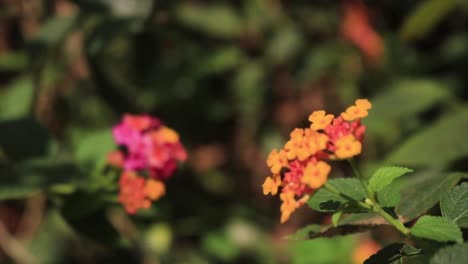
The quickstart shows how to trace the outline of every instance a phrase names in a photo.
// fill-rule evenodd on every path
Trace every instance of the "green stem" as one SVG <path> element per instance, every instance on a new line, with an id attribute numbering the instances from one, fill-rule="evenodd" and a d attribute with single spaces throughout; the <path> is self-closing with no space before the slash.
<path id="1" fill-rule="evenodd" d="M 361 181 L 364 180 L 357 169 L 355 164 L 354 159 L 350 158 L 348 159 L 347 160 L 351 167 L 353 171 L 357 178 L 361 180 Z"/>
<path id="2" fill-rule="evenodd" d="M 403 234 L 407 237 L 410 233 L 410 229 L 409 229 L 403 225 L 403 223 L 399 221 L 400 220 L 394 218 L 381 207 L 378 203 L 374 203 L 371 199 L 366 199 L 366 204 L 370 205 L 372 207 L 372 211 L 382 216 L 386 221 L 392 225 Z"/>
<path id="3" fill-rule="evenodd" d="M 410 234 L 410 229 L 406 228 L 399 220 L 395 219 L 389 214 L 377 203 L 368 198 L 364 202 L 356 200 L 342 192 L 330 184 L 326 183 L 323 188 L 330 192 L 335 194 L 348 200 L 356 202 L 360 207 L 369 210 L 378 214 L 384 218 L 388 223 L 392 225 L 403 234 L 406 236 Z"/>

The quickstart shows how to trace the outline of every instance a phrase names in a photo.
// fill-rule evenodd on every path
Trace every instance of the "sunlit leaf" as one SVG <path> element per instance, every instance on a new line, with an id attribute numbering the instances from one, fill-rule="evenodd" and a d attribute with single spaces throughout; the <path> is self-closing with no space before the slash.
<path id="1" fill-rule="evenodd" d="M 411 235 L 418 237 L 442 242 L 453 241 L 459 242 L 463 241 L 462 233 L 457 225 L 442 217 L 432 216 L 425 215 L 420 218 L 411 229 Z"/>
<path id="2" fill-rule="evenodd" d="M 379 203 L 382 207 L 396 207 L 399 203 L 401 199 L 401 196 L 399 191 L 397 187 L 396 186 L 391 184 L 385 187 L 377 193 L 377 199 Z"/>
<path id="3" fill-rule="evenodd" d="M 394 180 L 399 177 L 400 177 L 405 174 L 414 171 L 411 169 L 402 167 L 398 167 L 392 166 L 394 167 L 384 167 L 380 168 L 373 174 L 369 180 L 368 186 L 372 192 L 377 192 L 381 190 L 388 185 Z"/>
<path id="4" fill-rule="evenodd" d="M 312 196 L 308 203 L 308 204 L 312 209 L 323 212 L 335 212 L 341 210 L 344 212 L 364 212 L 364 210 L 356 205 L 356 203 L 336 194 L 332 193 L 325 189 L 323 187 L 316 192 Z M 361 183 L 358 179 L 352 178 L 343 178 L 337 179 L 330 180 L 326 183 L 334 187 L 344 194 L 357 201 L 363 200 L 366 196 L 366 193 Z"/>

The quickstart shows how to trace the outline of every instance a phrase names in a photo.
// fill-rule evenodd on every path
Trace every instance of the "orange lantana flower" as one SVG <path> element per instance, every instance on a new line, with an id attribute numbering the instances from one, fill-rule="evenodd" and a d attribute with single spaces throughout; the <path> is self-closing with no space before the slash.
<path id="1" fill-rule="evenodd" d="M 286 152 L 283 150 L 277 151 L 279 150 L 273 149 L 270 153 L 267 160 L 267 164 L 270 168 L 270 169 L 273 174 L 278 174 L 281 170 L 282 167 L 284 167 L 288 166 L 287 158 L 286 156 Z"/>
<path id="2" fill-rule="evenodd" d="M 327 163 L 322 161 L 318 161 L 316 164 L 310 163 L 306 166 L 304 170 L 304 174 L 301 180 L 301 182 L 305 183 L 306 184 L 311 188 L 316 189 L 320 188 L 326 181 L 331 170 L 331 167 Z"/>
<path id="3" fill-rule="evenodd" d="M 321 110 L 317 111 L 314 111 L 308 118 L 312 123 L 310 127 L 311 129 L 316 130 L 324 129 L 330 124 L 334 117 L 332 114 L 328 114 L 328 116 L 325 111 Z"/>
<path id="4" fill-rule="evenodd" d="M 361 153 L 362 146 L 360 142 L 352 135 L 351 134 L 338 139 L 335 143 L 336 148 L 335 152 L 335 156 L 340 159 L 345 159 L 350 158 L 357 155 Z"/>
<path id="5" fill-rule="evenodd" d="M 348 108 L 347 108 L 345 112 L 341 114 L 341 117 L 346 121 L 352 121 L 356 119 L 364 118 L 368 115 L 368 111 L 372 106 L 370 102 L 366 99 L 359 99 L 355 101 L 355 105 Z"/>

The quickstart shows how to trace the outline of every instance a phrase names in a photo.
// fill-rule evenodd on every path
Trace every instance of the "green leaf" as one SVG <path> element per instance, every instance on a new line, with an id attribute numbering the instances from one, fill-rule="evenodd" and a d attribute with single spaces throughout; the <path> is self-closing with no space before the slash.
<path id="1" fill-rule="evenodd" d="M 72 231 L 57 211 L 50 208 L 49 207 L 40 224 L 41 224 L 28 246 L 28 251 L 34 256 L 36 263 L 59 263 L 63 258 L 63 254 L 67 249 L 67 244 L 62 242 L 74 236 Z"/>
<path id="2" fill-rule="evenodd" d="M 387 163 L 396 164 L 400 164 L 408 166 L 430 166 L 443 165 L 468 155 L 468 142 L 465 137 L 468 133 L 468 108 L 464 108 L 456 112 L 442 118 L 423 130 L 410 138 L 388 156 Z"/>
<path id="3" fill-rule="evenodd" d="M 357 242 L 356 237 L 350 236 L 345 237 L 325 238 L 320 238 L 312 240 L 298 241 L 289 245 L 291 245 L 292 259 L 290 263 L 299 264 L 308 264 L 312 263 L 316 264 L 337 263 L 349 263 L 354 246 Z M 310 252 L 312 248 L 314 252 Z"/>
<path id="4" fill-rule="evenodd" d="M 382 207 L 395 207 L 399 204 L 401 197 L 400 193 L 398 189 L 394 184 L 389 184 L 391 185 L 388 185 L 378 192 L 377 193 L 377 199 L 379 203 Z"/>
<path id="5" fill-rule="evenodd" d="M 71 15 L 69 16 L 57 16 L 47 20 L 41 28 L 36 40 L 40 43 L 44 43 L 51 46 L 54 46 L 58 44 L 63 41 L 67 34 L 77 25 L 78 19 L 78 15 Z"/>
<path id="6" fill-rule="evenodd" d="M 0 147 L 9 160 L 14 161 L 19 161 L 31 158 L 37 158 L 42 157 L 48 154 L 49 150 L 50 137 L 46 129 L 35 120 L 28 118 L 24 118 L 20 119 L 10 120 L 0 122 Z"/>
<path id="7" fill-rule="evenodd" d="M 45 190 L 58 184 L 62 184 L 77 183 L 81 178 L 81 173 L 75 165 L 67 162 L 60 162 L 44 160 L 30 160 L 30 161 L 19 163 L 15 166 L 0 168 L 0 200 L 21 198 L 29 196 L 37 192 Z"/>
<path id="8" fill-rule="evenodd" d="M 363 120 L 367 127 L 367 133 L 372 136 L 378 137 L 380 143 L 387 147 L 391 147 L 400 140 L 401 133 L 404 127 L 414 121 L 414 116 L 422 112 L 427 110 L 436 104 L 449 101 L 451 98 L 448 85 L 442 82 L 429 79 L 403 79 L 395 82 L 389 85 L 385 91 L 378 93 L 376 97 L 371 98 L 372 105 L 372 109 L 369 114 L 370 115 Z M 413 100 L 413 98 L 418 98 L 418 100 Z"/>
<path id="9" fill-rule="evenodd" d="M 179 21 L 181 23 L 186 26 L 208 34 L 215 37 L 230 38 L 237 36 L 241 32 L 242 26 L 242 21 L 233 8 L 227 5 L 220 4 L 206 5 L 201 5 L 181 4 L 176 10 L 176 17 Z"/>
<path id="10" fill-rule="evenodd" d="M 0 71 L 18 71 L 18 72 L 26 69 L 28 64 L 28 60 L 26 55 L 25 52 L 10 52 L 0 55 Z"/>
<path id="11" fill-rule="evenodd" d="M 442 215 L 447 219 L 455 223 L 459 226 L 463 228 L 468 228 L 468 183 L 465 182 L 455 187 L 446 193 L 441 197 L 440 204 Z"/>
<path id="12" fill-rule="evenodd" d="M 284 26 L 277 30 L 273 38 L 269 41 L 269 45 L 266 52 L 269 59 L 270 59 L 275 63 L 284 63 L 290 59 L 302 49 L 300 49 L 304 42 L 304 40 L 300 32 L 299 32 L 292 26 Z"/>
<path id="13" fill-rule="evenodd" d="M 257 126 L 259 122 L 259 112 L 264 103 L 266 92 L 266 88 L 264 82 L 265 78 L 265 74 L 264 68 L 260 62 L 252 61 L 243 65 L 237 72 L 233 79 L 232 86 L 232 91 L 236 109 L 240 114 L 245 126 Z"/>
<path id="14" fill-rule="evenodd" d="M 430 261 L 430 264 L 438 264 L 459 263 L 465 263 L 468 259 L 468 243 L 463 243 L 445 247 L 436 252 Z"/>
<path id="15" fill-rule="evenodd" d="M 202 244 L 203 249 L 209 254 L 217 258 L 223 262 L 227 262 L 231 261 L 235 258 L 240 254 L 238 246 L 223 232 L 219 231 L 215 232 L 212 232 L 203 237 Z"/>
<path id="16" fill-rule="evenodd" d="M 71 228 L 79 234 L 92 239 L 106 245 L 113 246 L 118 243 L 118 239 L 119 235 L 111 222 L 110 223 L 111 219 L 107 210 L 95 210 L 93 213 L 84 215 L 81 217 L 74 218 L 70 218 L 65 214 L 61 214 Z M 91 207 L 95 207 L 97 205 L 93 204 Z"/>
<path id="17" fill-rule="evenodd" d="M 365 212 L 362 208 L 358 207 L 355 203 L 347 199 L 330 192 L 322 187 L 314 194 L 308 202 L 308 205 L 313 209 L 322 212 L 335 212 L 341 210 L 346 213 L 351 212 Z M 358 179 L 352 178 L 342 178 L 338 179 L 333 179 L 328 181 L 327 184 L 331 185 L 341 192 L 354 199 L 358 201 L 362 200 L 366 197 L 366 193 L 361 183 Z"/>
<path id="18" fill-rule="evenodd" d="M 428 216 L 426 215 L 421 217 L 411 229 L 411 234 L 417 237 L 443 242 L 454 241 L 458 242 L 462 242 L 463 240 L 462 234 L 460 229 L 457 225 L 442 217 L 434 216 Z"/>
<path id="19" fill-rule="evenodd" d="M 390 84 L 385 91 L 383 91 L 371 99 L 372 105 L 372 109 L 365 120 L 366 124 L 377 122 L 380 118 L 386 121 L 396 121 L 409 115 L 414 115 L 426 110 L 435 104 L 448 100 L 451 96 L 448 85 L 442 82 L 430 79 L 403 79 Z M 413 100 L 416 96 L 419 100 Z M 398 108 L 394 106 L 398 104 Z"/>
<path id="20" fill-rule="evenodd" d="M 459 5 L 463 1 L 451 0 L 430 0 L 426 1 L 423 1 L 408 17 L 405 21 L 401 29 L 400 33 L 403 38 L 409 40 L 413 39 L 417 39 L 423 37 L 427 34 L 445 17 Z"/>
<path id="21" fill-rule="evenodd" d="M 339 225 L 339 222 L 343 213 L 342 211 L 339 211 L 337 212 L 332 215 L 332 220 L 331 218 L 333 226 L 336 227 Z"/>
<path id="22" fill-rule="evenodd" d="M 315 224 L 311 224 L 301 228 L 294 233 L 287 236 L 287 239 L 294 240 L 302 240 L 307 239 L 309 238 L 309 234 L 320 233 L 324 228 L 324 226 L 319 225 Z"/>
<path id="23" fill-rule="evenodd" d="M 343 59 L 344 55 L 342 43 L 330 42 L 325 43 L 321 45 L 310 49 L 308 53 L 304 54 L 304 66 L 299 69 L 299 79 L 304 82 L 313 82 L 317 80 L 327 74 L 330 74 L 337 71 L 339 67 L 340 63 L 340 59 Z"/>
<path id="24" fill-rule="evenodd" d="M 111 129 L 110 128 L 106 129 L 100 130 L 89 133 L 79 138 L 76 143 L 76 156 L 77 160 L 81 162 L 90 167 L 94 167 L 103 163 L 106 159 L 108 153 L 117 148 L 112 136 Z"/>
<path id="25" fill-rule="evenodd" d="M 364 264 L 392 264 L 405 263 L 406 257 L 416 255 L 420 253 L 422 249 L 418 249 L 406 244 L 400 243 L 394 243 L 385 247 L 369 258 L 365 260 Z"/>
<path id="26" fill-rule="evenodd" d="M 29 76 L 23 76 L 11 82 L 4 93 L 2 94 L 0 104 L 0 118 L 5 120 L 25 117 L 29 112 L 32 106 L 34 89 L 32 78 Z"/>
<path id="27" fill-rule="evenodd" d="M 437 203 L 440 199 L 442 194 L 450 189 L 466 174 L 460 173 L 444 173 L 437 171 L 425 171 L 414 174 L 410 177 L 405 177 L 398 179 L 396 183 L 400 190 L 401 198 L 402 202 L 397 206 L 396 211 L 399 215 L 401 215 L 408 221 L 413 219 L 424 213 Z"/>
<path id="28" fill-rule="evenodd" d="M 210 74 L 214 74 L 227 71 L 232 69 L 241 64 L 245 60 L 245 56 L 240 48 L 229 46 L 227 47 L 223 47 L 217 50 L 211 51 L 209 55 L 205 56 L 200 60 L 196 61 L 193 67 L 196 71 L 196 76 L 203 77 Z"/>
<path id="29" fill-rule="evenodd" d="M 393 166 L 391 167 L 384 167 L 380 168 L 373 174 L 369 180 L 369 184 L 368 185 L 371 191 L 373 192 L 377 192 L 381 190 L 388 185 L 394 180 L 399 177 L 405 174 L 413 171 L 412 169 L 401 167 L 397 167 Z"/>
<path id="30" fill-rule="evenodd" d="M 106 5 L 109 10 L 111 11 L 114 16 L 122 18 L 146 18 L 151 12 L 155 1 L 151 0 L 138 0 L 137 2 L 131 1 L 124 1 L 102 0 L 98 0 L 94 2 L 100 2 Z"/>

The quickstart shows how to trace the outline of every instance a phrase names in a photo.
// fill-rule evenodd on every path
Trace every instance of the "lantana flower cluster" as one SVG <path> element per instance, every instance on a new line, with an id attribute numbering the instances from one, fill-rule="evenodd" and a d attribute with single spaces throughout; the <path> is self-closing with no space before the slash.
<path id="1" fill-rule="evenodd" d="M 108 155 L 108 163 L 118 168 L 122 168 L 122 173 L 119 182 L 120 190 L 118 199 L 128 213 L 133 214 L 142 208 L 150 208 L 152 201 L 157 200 L 165 194 L 165 186 L 164 181 L 168 179 L 174 172 L 178 163 L 187 159 L 187 154 L 179 139 L 179 135 L 172 129 L 166 126 L 158 119 L 148 115 L 134 115 L 126 114 L 120 123 L 115 126 L 112 131 L 114 139 L 119 146 L 119 150 L 112 152 Z"/>
<path id="2" fill-rule="evenodd" d="M 281 223 L 287 221 L 295 210 L 306 203 L 312 193 L 326 183 L 331 167 L 326 161 L 338 159 L 349 159 L 361 153 L 363 137 L 366 129 L 361 123 L 361 119 L 368 115 L 368 111 L 371 107 L 371 103 L 366 99 L 359 99 L 336 118 L 322 110 L 314 111 L 309 117 L 311 124 L 309 128 L 296 128 L 290 134 L 290 138 L 281 150 L 273 149 L 267 158 L 267 164 L 273 176 L 267 177 L 263 185 L 263 193 L 275 195 L 280 193 L 281 205 Z"/>

